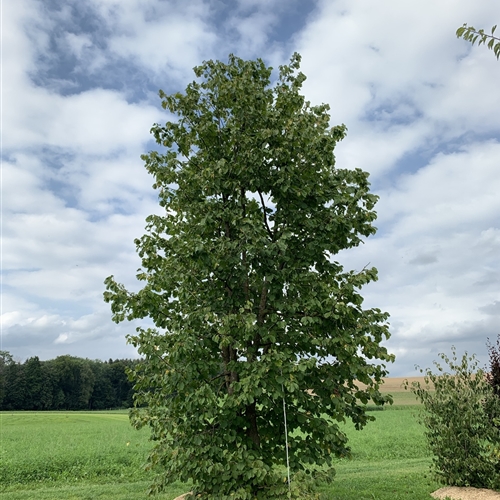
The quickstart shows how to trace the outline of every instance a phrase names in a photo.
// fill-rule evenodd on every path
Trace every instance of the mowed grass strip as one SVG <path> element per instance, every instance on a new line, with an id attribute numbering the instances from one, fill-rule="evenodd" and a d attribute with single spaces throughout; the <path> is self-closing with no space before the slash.
<path id="1" fill-rule="evenodd" d="M 403 499 L 422 500 L 431 500 L 430 493 L 441 487 L 429 476 L 429 468 L 431 460 L 424 436 L 422 427 L 418 422 L 416 417 L 420 409 L 415 403 L 397 401 L 400 395 L 405 396 L 405 393 L 395 393 L 394 398 L 397 405 L 370 414 L 376 417 L 376 422 L 371 422 L 361 431 L 355 431 L 353 424 L 346 424 L 345 428 L 352 451 L 352 460 L 338 460 L 335 465 L 337 473 L 334 482 L 321 488 L 322 499 L 350 500 L 376 499 L 385 500 Z"/>
<path id="2" fill-rule="evenodd" d="M 89 481 L 79 481 L 81 482 L 71 484 L 58 482 L 50 485 L 43 483 L 29 487 L 27 485 L 13 489 L 8 490 L 0 493 L 1 500 L 92 500 L 96 499 L 103 500 L 151 500 L 152 497 L 156 500 L 170 500 L 186 492 L 186 486 L 179 484 L 171 486 L 167 492 L 153 497 L 148 496 L 147 492 L 149 485 L 149 481 L 129 482 L 125 482 L 115 483 L 111 482 L 100 484 L 93 483 Z"/>
<path id="3" fill-rule="evenodd" d="M 0 470 L 0 496 L 1 500 L 42 499 L 75 499 L 132 500 L 148 498 L 146 493 L 152 477 L 142 469 L 151 444 L 148 440 L 148 429 L 137 431 L 130 426 L 126 412 L 57 412 L 43 413 L 17 412 L 0 414 L 1 459 Z M 351 500 L 369 499 L 392 500 L 401 498 L 430 500 L 429 494 L 440 486 L 428 478 L 430 459 L 421 427 L 415 418 L 420 408 L 412 394 L 402 390 L 392 392 L 396 404 L 381 411 L 373 406 L 369 415 L 376 417 L 376 422 L 370 422 L 364 430 L 357 432 L 351 424 L 345 425 L 353 455 L 352 460 L 335 460 L 337 473 L 334 482 L 321 487 L 321 498 Z M 163 500 L 172 499 L 189 489 L 187 485 L 175 484 L 156 499 Z"/>
<path id="4" fill-rule="evenodd" d="M 351 423 L 344 424 L 352 451 L 352 460 L 341 460 L 336 462 L 335 467 L 337 472 L 334 482 L 321 488 L 321 499 L 350 500 L 397 500 L 401 499 L 424 500 L 432 500 L 430 494 L 441 486 L 430 476 L 429 469 L 431 459 L 424 435 L 424 429 L 418 422 L 418 415 L 423 407 L 412 392 L 404 389 L 403 383 L 407 378 L 388 378 L 382 387 L 382 391 L 393 396 L 394 404 L 383 409 L 368 405 L 372 415 L 376 417 L 376 422 L 371 422 L 361 431 L 356 431 Z M 424 377 L 408 377 L 409 382 L 418 381 L 424 386 Z"/>

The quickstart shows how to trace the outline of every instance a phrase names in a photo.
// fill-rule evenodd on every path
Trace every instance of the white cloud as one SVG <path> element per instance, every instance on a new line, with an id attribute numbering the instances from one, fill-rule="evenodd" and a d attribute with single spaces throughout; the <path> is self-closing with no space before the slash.
<path id="1" fill-rule="evenodd" d="M 335 154 L 338 168 L 361 168 L 369 172 L 372 180 L 377 180 L 382 175 L 393 169 L 403 156 L 413 152 L 419 148 L 425 138 L 432 134 L 432 130 L 430 126 L 422 121 L 406 126 L 395 124 L 389 127 L 382 127 L 377 124 L 355 121 L 352 126 L 348 125 L 348 131 L 346 139 L 338 145 Z"/>
<path id="2" fill-rule="evenodd" d="M 412 4 L 388 0 L 384 2 L 322 2 L 322 8 L 298 39 L 298 49 L 303 57 L 303 70 L 308 77 L 304 89 L 314 103 L 325 102 L 331 103 L 332 124 L 345 123 L 349 130 L 348 140 L 339 149 L 339 157 L 350 167 L 356 165 L 377 174 L 391 168 L 404 152 L 412 151 L 418 146 L 435 147 L 439 143 L 467 132 L 486 133 L 492 129 L 500 131 L 500 117 L 490 111 L 500 104 L 500 95 L 496 90 L 496 79 L 497 66 L 491 53 L 480 49 L 469 52 L 469 44 L 455 38 L 455 30 L 468 18 L 486 25 L 490 23 L 491 7 L 488 2 L 477 2 L 472 8 L 464 2 L 453 0 L 441 3 L 438 8 L 434 2 L 427 1 Z"/>
<path id="3" fill-rule="evenodd" d="M 498 66 L 491 52 L 456 39 L 454 30 L 464 22 L 489 29 L 492 11 L 490 2 L 469 3 L 450 0 L 439 5 L 426 1 L 415 4 L 400 2 L 323 2 L 315 18 L 297 39 L 303 58 L 303 69 L 308 77 L 305 87 L 307 97 L 314 103 L 329 102 L 332 108 L 332 124 L 345 122 L 350 132 L 336 152 L 338 167 L 359 167 L 370 171 L 381 198 L 377 207 L 379 234 L 354 251 L 342 253 L 339 257 L 348 268 L 360 269 L 370 262 L 379 269 L 380 281 L 365 288 L 366 304 L 390 311 L 393 336 L 388 344 L 399 356 L 395 371 L 411 373 L 411 360 L 418 360 L 428 366 L 439 349 L 444 350 L 454 342 L 484 356 L 486 335 L 492 335 L 493 328 L 483 308 L 499 299 L 498 290 L 500 271 L 495 249 L 500 210 L 498 164 L 500 153 L 500 120 L 497 112 L 500 96 L 496 88 Z M 498 140 L 483 140 L 482 134 Z"/>
<path id="4" fill-rule="evenodd" d="M 500 188 L 500 178 L 498 174 L 498 160 L 500 153 L 500 143 L 493 141 L 478 143 L 464 148 L 458 152 L 450 154 L 440 153 L 433 158 L 430 163 L 414 174 L 402 176 L 395 189 L 382 194 L 382 199 L 379 205 L 379 219 L 384 223 L 397 219 L 395 230 L 402 238 L 408 233 L 424 233 L 428 236 L 447 229 L 455 232 L 473 227 L 477 228 L 479 224 L 489 224 L 497 220 L 497 214 L 500 209 L 500 199 L 498 195 Z"/>
<path id="5" fill-rule="evenodd" d="M 366 288 L 367 305 L 379 307 L 390 312 L 393 336 L 389 344 L 396 352 L 422 344 L 435 359 L 437 352 L 454 343 L 464 349 L 481 354 L 485 358 L 485 338 L 495 336 L 493 322 L 487 318 L 489 305 L 499 300 L 500 266 L 498 259 L 500 212 L 498 161 L 500 154 L 500 143 L 480 143 L 449 155 L 439 154 L 426 166 L 414 174 L 403 176 L 395 186 L 381 195 L 378 211 L 382 234 L 369 240 L 355 252 L 346 252 L 339 257 L 346 266 L 359 269 L 369 262 L 379 269 L 380 281 Z M 402 360 L 398 366 L 405 366 Z"/>
<path id="6" fill-rule="evenodd" d="M 78 59 L 82 59 L 84 56 L 84 54 L 88 49 L 92 47 L 93 43 L 90 36 L 86 34 L 82 34 L 78 35 L 74 33 L 65 33 L 65 39 L 66 45 L 70 50 Z"/>
<path id="7" fill-rule="evenodd" d="M 483 249 L 483 251 L 491 252 L 495 252 L 500 251 L 500 229 L 491 227 L 481 232 L 480 237 L 477 243 L 478 247 Z"/>
<path id="8" fill-rule="evenodd" d="M 338 167 L 367 169 L 381 197 L 378 207 L 380 233 L 358 249 L 338 256 L 347 267 L 360 269 L 369 262 L 380 269 L 380 281 L 365 288 L 366 304 L 390 311 L 393 335 L 387 346 L 399 356 L 393 374 L 412 372 L 415 361 L 429 367 L 438 350 L 445 350 L 452 342 L 483 355 L 485 337 L 493 334 L 499 296 L 500 207 L 498 165 L 500 154 L 500 94 L 497 90 L 499 65 L 490 51 L 456 39 L 454 30 L 464 22 L 489 29 L 496 10 L 490 1 L 443 0 L 408 3 L 397 0 L 321 1 L 302 31 L 283 43 L 276 38 L 288 1 L 241 0 L 218 10 L 219 3 L 146 0 L 93 0 L 87 4 L 67 2 L 56 12 L 39 0 L 4 3 L 3 108 L 4 311 L 4 344 L 25 354 L 49 357 L 70 351 L 78 355 L 116 357 L 115 352 L 134 353 L 125 346 L 124 333 L 132 331 L 131 325 L 113 325 L 108 305 L 102 303 L 103 279 L 110 274 L 136 289 L 135 271 L 139 264 L 132 239 L 142 234 L 146 215 L 160 210 L 139 156 L 150 144 L 150 125 L 168 118 L 151 96 L 151 87 L 183 88 L 193 77 L 191 68 L 206 59 L 225 58 L 230 51 L 247 58 L 261 57 L 276 66 L 288 62 L 284 50 L 300 51 L 307 80 L 303 91 L 312 104 L 331 103 L 332 124 L 345 123 L 350 131 L 336 152 Z M 75 13 L 78 6 L 99 29 L 93 32 Z"/>
<path id="9" fill-rule="evenodd" d="M 6 106 L 4 117 L 5 132 L 4 141 L 8 149 L 32 147 L 57 147 L 84 155 L 103 155 L 115 153 L 128 148 L 130 144 L 140 145 L 149 140 L 149 128 L 159 115 L 158 110 L 149 105 L 129 104 L 118 92 L 99 89 L 87 91 L 80 94 L 69 96 L 56 95 L 43 89 L 35 88 L 21 80 L 21 88 L 26 92 L 25 96 L 20 95 Z M 18 113 L 19 106 L 23 107 L 25 113 Z"/>
<path id="10" fill-rule="evenodd" d="M 142 66 L 155 73 L 182 80 L 190 76 L 192 67 L 199 64 L 216 44 L 217 38 L 207 21 L 210 11 L 207 4 L 201 1 L 181 2 L 163 2 L 155 0 L 144 2 L 137 0 L 120 1 L 114 0 L 104 2 L 93 0 L 93 4 L 113 33 L 107 42 L 111 53 L 125 59 L 131 58 L 135 64 Z"/>

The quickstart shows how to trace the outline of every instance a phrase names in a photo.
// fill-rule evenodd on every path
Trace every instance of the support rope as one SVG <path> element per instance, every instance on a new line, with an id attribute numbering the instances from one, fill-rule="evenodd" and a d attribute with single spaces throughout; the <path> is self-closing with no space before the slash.
<path id="1" fill-rule="evenodd" d="M 283 406 L 284 422 L 285 432 L 286 454 L 287 470 L 288 484 L 289 494 L 291 494 L 290 474 L 289 457 L 288 443 L 287 422 L 285 398 L 285 395 L 284 386 L 282 383 L 283 401 Z"/>

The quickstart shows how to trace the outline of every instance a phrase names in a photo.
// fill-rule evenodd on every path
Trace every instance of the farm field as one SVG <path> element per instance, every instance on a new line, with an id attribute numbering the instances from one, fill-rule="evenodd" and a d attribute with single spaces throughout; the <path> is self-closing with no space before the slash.
<path id="1" fill-rule="evenodd" d="M 82 500 L 87 499 L 119 500 L 146 499 L 151 475 L 142 468 L 149 446 L 147 429 L 137 431 L 130 427 L 126 411 L 116 412 L 0 412 L 0 499 L 5 500 L 38 499 Z M 373 411 L 369 413 L 377 418 L 362 431 L 356 431 L 350 424 L 345 426 L 352 450 L 353 460 L 337 460 L 335 466 L 337 473 L 334 482 L 321 488 L 321 499 L 328 499 L 430 499 L 429 493 L 440 487 L 427 477 L 430 458 L 426 449 L 423 432 L 415 417 L 419 407 L 411 394 L 394 386 L 389 392 L 394 395 L 395 405 L 382 411 Z M 155 497 L 161 500 L 170 500 L 188 490 L 188 485 L 176 484 L 162 495 Z"/>

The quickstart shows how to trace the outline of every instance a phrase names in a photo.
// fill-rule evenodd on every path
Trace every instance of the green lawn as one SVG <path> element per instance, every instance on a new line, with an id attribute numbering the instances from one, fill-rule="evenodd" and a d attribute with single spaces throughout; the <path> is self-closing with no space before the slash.
<path id="1" fill-rule="evenodd" d="M 146 493 L 151 476 L 141 468 L 149 448 L 147 429 L 138 432 L 130 426 L 126 412 L 52 412 L 46 413 L 24 412 L 0 413 L 0 499 L 5 500 L 37 499 L 66 500 L 100 499 L 125 500 L 147 499 Z M 322 499 L 393 499 L 405 498 L 430 500 L 429 493 L 440 487 L 427 478 L 430 459 L 427 452 L 422 429 L 414 418 L 418 408 L 408 397 L 409 393 L 396 393 L 394 407 L 369 413 L 377 418 L 362 431 L 356 431 L 351 425 L 345 425 L 353 453 L 352 460 L 336 460 L 337 475 L 334 482 L 321 488 Z M 176 484 L 157 499 L 170 500 L 189 489 L 186 485 Z"/>
<path id="2" fill-rule="evenodd" d="M 341 460 L 336 464 L 337 474 L 334 483 L 321 489 L 324 499 L 350 500 L 375 499 L 430 499 L 430 493 L 441 487 L 430 479 L 429 466 L 431 461 L 423 434 L 423 429 L 418 423 L 416 417 L 418 407 L 403 403 L 382 411 L 372 412 L 377 421 L 370 423 L 363 431 L 356 431 L 351 424 L 346 426 L 353 456 L 352 460 Z"/>

